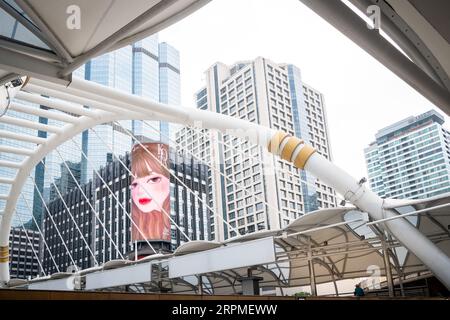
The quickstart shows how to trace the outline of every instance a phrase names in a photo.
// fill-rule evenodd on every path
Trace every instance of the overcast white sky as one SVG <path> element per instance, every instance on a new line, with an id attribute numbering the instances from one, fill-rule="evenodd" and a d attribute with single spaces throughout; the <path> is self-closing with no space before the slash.
<path id="1" fill-rule="evenodd" d="M 295 64 L 301 69 L 303 81 L 325 94 L 333 162 L 357 178 L 367 176 L 363 152 L 364 148 L 375 139 L 374 135 L 380 129 L 404 118 L 434 109 L 439 110 L 431 103 L 395 75 L 309 9 L 297 0 L 214 0 L 203 8 L 174 25 L 159 33 L 160 41 L 167 41 L 178 49 L 181 57 L 181 81 L 182 105 L 194 107 L 193 94 L 204 85 L 204 71 L 216 61 L 231 64 L 239 60 L 253 59 L 259 55 L 279 63 L 283 62 Z"/>

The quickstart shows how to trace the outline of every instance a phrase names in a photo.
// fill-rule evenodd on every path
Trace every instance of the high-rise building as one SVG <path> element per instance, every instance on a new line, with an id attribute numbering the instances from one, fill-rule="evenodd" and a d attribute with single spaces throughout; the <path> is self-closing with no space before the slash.
<path id="1" fill-rule="evenodd" d="M 36 231 L 17 227 L 13 227 L 9 236 L 10 244 L 10 263 L 9 267 L 11 278 L 24 279 L 33 278 L 39 274 L 40 270 L 38 259 L 39 255 L 40 234 Z"/>
<path id="2" fill-rule="evenodd" d="M 172 46 L 165 42 L 159 43 L 159 84 L 160 82 L 159 91 L 159 101 L 171 105 L 179 105 L 181 101 L 180 90 L 180 56 L 178 51 Z"/>
<path id="3" fill-rule="evenodd" d="M 134 244 L 131 239 L 131 220 L 124 210 L 131 215 L 130 175 L 119 161 L 115 160 L 100 169 L 98 173 L 109 186 L 121 203 L 121 207 L 96 174 L 93 180 L 81 187 L 89 202 L 88 203 L 80 190 L 76 187 L 62 197 L 70 211 L 67 211 L 64 203 L 59 197 L 48 204 L 50 215 L 45 213 L 43 230 L 46 242 L 51 250 L 53 260 L 48 250 L 43 250 L 43 266 L 46 271 L 53 273 L 57 271 L 53 258 L 60 269 L 64 271 L 73 264 L 71 259 L 67 252 L 67 248 L 77 266 L 83 269 L 94 266 L 94 260 L 86 245 L 85 239 L 99 264 L 119 257 L 113 241 L 124 256 L 133 249 Z M 192 240 L 207 240 L 209 236 L 208 218 L 210 214 L 202 202 L 208 203 L 207 167 L 186 154 L 176 152 L 172 150 L 169 156 L 170 176 L 170 189 L 171 217 L 184 233 Z M 172 222 L 171 227 L 171 246 L 173 250 L 187 240 Z M 127 152 L 122 161 L 130 169 L 130 156 Z M 95 209 L 99 218 L 106 228 L 106 233 L 89 204 Z M 58 225 L 61 234 L 60 238 L 54 224 Z M 172 176 L 177 176 L 190 190 Z M 74 220 L 80 230 L 74 225 Z"/>
<path id="4" fill-rule="evenodd" d="M 444 117 L 437 112 L 432 110 L 417 116 L 412 116 L 395 123 L 380 130 L 376 133 L 375 140 L 364 150 L 370 185 L 371 189 L 383 198 L 405 198 L 416 199 L 430 197 L 450 191 L 450 132 L 443 127 Z"/>
<path id="5" fill-rule="evenodd" d="M 58 197 L 59 193 L 64 194 L 73 189 L 77 187 L 77 183 L 81 182 L 81 162 L 77 162 L 65 161 L 64 163 L 60 163 L 60 176 L 54 178 L 54 180 L 50 186 L 50 199 L 54 199 Z"/>
<path id="6" fill-rule="evenodd" d="M 101 136 L 102 141 L 93 133 L 89 131 L 85 131 L 82 135 L 83 152 L 88 156 L 89 162 L 82 156 L 82 173 L 81 182 L 86 183 L 93 178 L 93 168 L 97 169 L 109 162 L 113 161 L 110 147 L 117 154 L 123 155 L 129 150 L 133 140 L 118 126 L 111 123 L 107 123 L 95 127 L 96 132 Z M 129 93 L 133 93 L 134 80 L 133 45 L 129 45 L 114 51 L 97 57 L 88 62 L 85 67 L 85 79 Z M 120 121 L 121 125 L 128 130 L 132 131 L 132 120 Z M 147 66 L 144 64 L 136 64 L 138 68 Z M 137 94 L 143 95 L 143 91 L 137 91 Z M 139 81 L 142 86 L 142 78 L 135 77 L 141 81 Z M 145 43 L 150 42 L 147 40 L 143 40 Z M 145 70 L 140 71 L 145 73 Z"/>
<path id="7" fill-rule="evenodd" d="M 159 47 L 157 35 L 154 35 L 138 42 L 133 45 L 133 94 L 148 98 L 156 101 L 160 101 L 159 96 L 160 89 L 159 62 Z M 142 121 L 138 120 L 133 120 L 133 131 L 136 136 L 144 138 L 145 137 L 156 141 L 160 140 L 160 136 L 156 132 L 145 130 L 145 127 Z M 151 123 L 153 127 L 159 127 L 159 122 L 153 120 Z"/>
<path id="8" fill-rule="evenodd" d="M 159 102 L 171 105 L 181 105 L 180 77 L 180 61 L 179 52 L 169 44 L 165 42 L 159 44 Z M 174 137 L 174 133 L 179 127 L 178 125 L 161 121 L 160 124 L 160 141 L 167 143 L 169 143 L 170 139 Z"/>
<path id="9" fill-rule="evenodd" d="M 178 132 L 176 137 L 181 149 L 185 149 L 215 166 L 216 170 L 209 170 L 209 175 L 211 207 L 242 234 L 260 230 L 281 228 L 305 213 L 320 208 L 336 206 L 335 192 L 313 177 L 297 169 L 287 162 L 275 158 L 260 147 L 251 145 L 246 141 L 232 136 L 211 131 L 183 128 Z M 284 131 L 307 141 L 312 145 L 325 157 L 331 160 L 323 94 L 302 82 L 299 69 L 292 65 L 275 63 L 259 56 L 256 60 L 239 62 L 231 66 L 220 63 L 216 63 L 206 71 L 206 86 L 198 91 L 195 96 L 198 108 L 225 114 Z M 210 216 L 211 239 L 224 240 L 237 234 L 214 216 Z"/>
<path id="10" fill-rule="evenodd" d="M 322 93 L 316 90 L 302 81 L 301 78 L 300 68 L 290 64 L 287 67 L 290 91 L 291 93 L 291 102 L 293 117 L 294 131 L 296 136 L 301 138 L 316 149 L 318 153 L 331 161 L 332 157 L 329 139 L 324 97 Z M 305 212 L 309 212 L 321 208 L 325 208 L 336 205 L 336 200 L 334 191 L 329 187 L 322 183 L 306 171 L 301 170 L 300 174 L 302 181 L 302 190 L 305 206 Z"/>

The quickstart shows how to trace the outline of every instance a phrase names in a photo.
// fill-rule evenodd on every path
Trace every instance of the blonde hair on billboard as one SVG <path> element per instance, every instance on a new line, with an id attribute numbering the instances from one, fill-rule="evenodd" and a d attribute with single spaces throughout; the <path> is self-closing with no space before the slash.
<path id="1" fill-rule="evenodd" d="M 132 163 L 131 170 L 134 176 L 140 178 L 149 175 L 153 172 L 161 174 L 167 177 L 171 176 L 165 167 L 163 166 L 168 167 L 167 155 L 168 151 L 167 145 L 163 144 L 155 143 L 147 143 L 145 144 L 138 144 L 133 147 L 132 152 Z M 155 157 L 152 157 L 149 153 L 150 152 Z"/>
<path id="2" fill-rule="evenodd" d="M 168 195 L 164 202 L 159 204 L 166 212 L 154 210 L 154 211 L 147 213 L 140 210 L 132 200 L 132 219 L 142 232 L 139 232 L 133 223 L 132 230 L 133 240 L 165 240 L 170 241 L 170 221 L 167 214 L 170 214 L 170 190 Z M 136 178 L 144 177 L 154 173 L 161 174 L 170 180 L 170 172 L 166 169 L 168 166 L 168 147 L 166 144 L 154 143 L 144 143 L 135 145 L 132 150 L 131 171 Z"/>

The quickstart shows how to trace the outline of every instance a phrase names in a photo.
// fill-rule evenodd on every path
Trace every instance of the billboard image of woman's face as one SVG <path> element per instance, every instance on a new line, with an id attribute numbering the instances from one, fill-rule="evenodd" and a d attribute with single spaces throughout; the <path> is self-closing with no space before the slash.
<path id="1" fill-rule="evenodd" d="M 170 178 L 169 173 L 166 168 L 168 168 L 168 145 L 159 143 L 142 143 L 134 146 L 131 155 L 131 170 L 133 174 L 131 182 L 132 212 L 132 218 L 134 223 L 132 226 L 132 240 L 161 240 L 170 241 L 170 221 L 168 215 L 170 212 Z"/>

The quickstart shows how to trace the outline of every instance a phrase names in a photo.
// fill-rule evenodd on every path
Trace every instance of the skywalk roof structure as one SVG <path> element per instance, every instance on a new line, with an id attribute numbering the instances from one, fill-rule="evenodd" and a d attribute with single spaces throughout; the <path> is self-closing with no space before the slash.
<path id="1" fill-rule="evenodd" d="M 348 0 L 352 5 L 364 15 L 376 20 L 379 28 L 371 29 L 367 27 L 366 22 L 361 19 L 356 12 L 340 1 L 314 0 L 299 0 L 319 15 L 398 76 L 450 116 L 450 43 L 450 21 L 447 14 L 450 10 L 450 3 L 445 0 L 426 1 L 416 0 Z M 387 34 L 406 55 L 402 53 L 380 34 L 379 29 Z"/>
<path id="2" fill-rule="evenodd" d="M 242 291 L 240 281 L 248 277 L 248 269 L 252 269 L 252 277 L 260 277 L 260 286 L 285 288 L 332 282 L 336 284 L 339 280 L 367 277 L 370 267 L 379 266 L 380 276 L 387 276 L 387 267 L 395 278 L 405 279 L 410 275 L 428 271 L 427 267 L 411 253 L 406 251 L 394 238 L 383 243 L 384 238 L 375 224 L 368 228 L 365 214 L 352 207 L 342 207 L 315 211 L 294 221 L 284 229 L 258 232 L 233 238 L 222 243 L 207 241 L 190 241 L 180 246 L 172 255 L 156 255 L 137 261 L 111 261 L 100 267 L 80 271 L 76 276 L 94 275 L 103 278 L 103 284 L 112 276 L 105 273 L 134 265 L 147 265 L 149 269 L 157 270 L 153 277 L 159 281 L 162 288 L 174 293 L 190 293 L 198 291 L 198 275 L 204 276 L 203 291 L 213 294 L 234 294 Z M 450 223 L 450 216 L 447 209 L 450 204 L 450 193 L 427 199 L 395 201 L 385 205 L 410 215 L 410 221 L 424 234 L 448 254 L 450 254 L 450 235 L 446 228 Z M 243 255 L 252 255 L 247 246 L 259 241 L 259 251 L 255 255 L 264 256 L 267 251 L 274 251 L 274 260 L 258 264 L 247 264 L 240 259 L 236 259 L 237 267 L 227 268 L 228 263 L 225 250 L 232 248 Z M 9 287 L 26 286 L 33 288 L 55 289 L 51 280 L 75 276 L 70 273 L 62 273 L 49 277 L 38 278 L 29 282 L 12 280 Z M 171 276 L 172 272 L 170 268 L 179 263 L 181 257 L 184 262 L 180 269 L 187 270 L 189 263 L 196 262 L 199 268 L 205 268 L 201 274 L 187 272 L 180 276 Z M 135 290 L 145 292 L 159 290 L 155 279 L 140 283 L 133 283 Z M 383 248 L 390 248 L 389 265 L 385 264 Z M 116 290 L 121 288 L 102 286 L 101 290 Z M 214 267 L 209 259 L 218 253 Z M 86 281 L 88 287 L 91 277 L 87 276 Z M 203 265 L 203 261 L 210 262 Z"/>
<path id="3" fill-rule="evenodd" d="M 96 1 L 66 0 L 57 1 L 47 0 L 0 0 L 0 18 L 1 22 L 0 35 L 0 85 L 19 75 L 34 76 L 43 79 L 66 82 L 70 80 L 70 73 L 94 57 L 130 44 L 156 33 L 190 14 L 205 5 L 210 0 L 137 0 L 132 2 L 124 0 L 100 0 Z"/>

